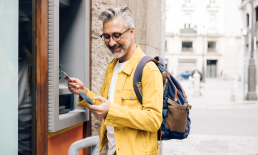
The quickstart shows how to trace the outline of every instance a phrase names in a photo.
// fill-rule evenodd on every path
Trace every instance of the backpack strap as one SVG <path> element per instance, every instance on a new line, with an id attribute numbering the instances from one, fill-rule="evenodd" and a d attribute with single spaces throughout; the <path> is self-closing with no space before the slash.
<path id="1" fill-rule="evenodd" d="M 164 71 L 162 72 L 163 84 L 163 93 L 164 91 L 168 80 L 167 79 L 167 75 L 166 71 Z"/>
<path id="2" fill-rule="evenodd" d="M 142 83 L 141 85 L 142 75 L 143 69 L 146 63 L 150 61 L 152 61 L 157 64 L 159 64 L 159 62 L 151 57 L 149 56 L 143 56 L 145 57 L 141 58 L 140 62 L 139 62 L 135 71 L 134 76 L 133 82 L 134 90 L 138 99 L 142 105 Z"/>
<path id="3" fill-rule="evenodd" d="M 164 67 L 164 61 L 161 57 L 157 56 L 153 58 L 155 59 L 155 60 Z"/>
<path id="4" fill-rule="evenodd" d="M 188 102 L 187 97 L 186 98 L 185 92 L 181 84 L 180 84 L 183 94 L 185 98 L 186 102 Z"/>

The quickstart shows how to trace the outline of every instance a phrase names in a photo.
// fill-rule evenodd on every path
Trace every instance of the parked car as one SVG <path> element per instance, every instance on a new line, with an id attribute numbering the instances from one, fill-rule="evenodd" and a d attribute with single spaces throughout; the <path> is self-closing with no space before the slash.
<path id="1" fill-rule="evenodd" d="M 190 76 L 191 76 L 192 71 L 190 70 L 186 70 L 184 71 L 180 73 L 179 73 L 178 77 L 181 78 L 188 79 L 189 77 Z"/>

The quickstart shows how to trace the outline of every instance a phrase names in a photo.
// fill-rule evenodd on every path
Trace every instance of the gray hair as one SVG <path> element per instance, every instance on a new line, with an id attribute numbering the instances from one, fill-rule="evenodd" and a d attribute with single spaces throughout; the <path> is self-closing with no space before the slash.
<path id="1" fill-rule="evenodd" d="M 121 6 L 117 7 L 113 7 L 106 10 L 101 13 L 98 17 L 99 20 L 103 21 L 103 26 L 105 22 L 112 20 L 115 18 L 120 17 L 123 19 L 124 19 L 124 25 L 126 28 L 126 29 L 134 27 L 134 19 L 131 11 L 128 7 L 124 6 Z"/>

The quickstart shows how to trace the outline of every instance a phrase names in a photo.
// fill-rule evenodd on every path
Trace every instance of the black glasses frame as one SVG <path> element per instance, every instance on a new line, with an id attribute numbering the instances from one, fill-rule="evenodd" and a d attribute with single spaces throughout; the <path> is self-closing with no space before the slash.
<path id="1" fill-rule="evenodd" d="M 116 41 L 120 41 L 121 40 L 121 36 L 129 30 L 132 28 L 128 28 L 127 30 L 121 33 L 114 33 L 119 35 L 119 36 L 118 40 L 117 38 L 115 39 L 113 34 L 114 34 L 113 32 L 112 36 L 111 34 L 113 40 Z M 100 36 L 105 43 L 109 43 L 110 41 L 110 35 L 108 41 L 105 41 L 104 34 L 104 33 L 101 35 Z"/>

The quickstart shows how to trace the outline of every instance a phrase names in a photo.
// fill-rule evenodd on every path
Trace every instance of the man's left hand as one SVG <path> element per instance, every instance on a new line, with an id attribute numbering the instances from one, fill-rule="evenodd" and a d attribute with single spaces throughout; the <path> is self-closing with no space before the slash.
<path id="1" fill-rule="evenodd" d="M 100 96 L 96 96 L 92 98 L 95 100 L 98 100 L 102 103 L 98 106 L 94 105 L 92 105 L 86 102 L 85 105 L 86 103 L 86 105 L 93 114 L 99 119 L 101 119 L 105 118 L 108 113 L 110 105 L 110 102 L 104 98 Z"/>

